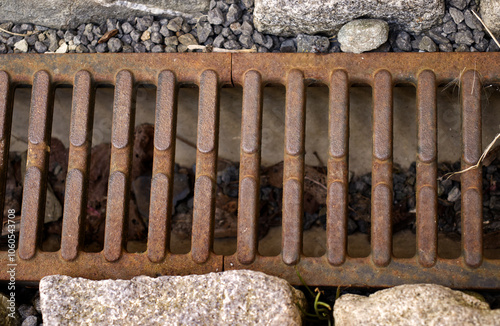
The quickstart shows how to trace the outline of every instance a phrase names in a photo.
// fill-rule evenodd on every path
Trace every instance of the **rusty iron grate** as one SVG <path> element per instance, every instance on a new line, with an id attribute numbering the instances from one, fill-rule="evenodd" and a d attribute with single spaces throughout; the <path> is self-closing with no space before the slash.
<path id="1" fill-rule="evenodd" d="M 19 84 L 33 85 L 28 138 L 29 142 L 16 273 L 17 280 L 38 280 L 48 274 L 62 274 L 92 278 L 130 278 L 135 275 L 188 274 L 237 269 L 253 269 L 282 277 L 294 284 L 298 283 L 295 266 L 311 285 L 341 285 L 388 286 L 412 282 L 431 282 L 453 287 L 470 288 L 500 288 L 500 260 L 486 259 L 482 253 L 482 178 L 480 168 L 461 175 L 462 203 L 462 256 L 456 259 L 444 259 L 437 256 L 437 87 L 459 77 L 461 86 L 462 126 L 462 164 L 464 168 L 475 164 L 481 155 L 481 83 L 500 83 L 500 55 L 492 53 L 408 54 L 371 53 L 358 55 L 346 54 L 319 55 L 311 54 L 192 54 L 6 55 L 0 57 L 0 204 L 4 201 L 14 89 Z M 413 84 L 417 89 L 418 152 L 417 157 L 417 250 L 414 258 L 395 258 L 392 254 L 392 170 L 393 86 L 398 83 Z M 349 111 L 349 87 L 353 84 L 367 84 L 373 88 L 372 216 L 371 255 L 362 259 L 347 256 L 347 223 Z M 263 87 L 268 84 L 283 84 L 286 88 L 285 148 L 284 170 L 282 255 L 272 257 L 258 255 L 257 235 Z M 306 86 L 318 83 L 329 86 L 329 140 L 327 216 L 327 250 L 323 257 L 307 257 L 302 254 L 302 224 L 303 206 Z M 231 256 L 215 255 L 213 249 L 215 189 L 218 141 L 219 90 L 224 85 L 243 86 L 237 252 Z M 139 83 L 155 84 L 157 88 L 152 189 L 147 252 L 143 253 L 127 253 L 124 248 L 124 219 L 127 215 L 134 125 L 134 92 Z M 199 86 L 199 101 L 195 193 L 191 252 L 187 254 L 171 254 L 168 247 L 171 214 L 176 121 L 177 91 L 180 84 L 195 84 Z M 93 101 L 96 84 L 115 84 L 112 136 L 112 146 L 104 247 L 103 252 L 93 253 L 81 251 L 82 217 L 85 213 L 93 116 Z M 66 186 L 61 247 L 59 252 L 41 252 L 40 242 L 46 190 L 54 88 L 60 84 L 72 84 L 74 88 L 70 135 L 69 165 Z M 0 252 L 0 266 L 8 266 L 8 252 Z M 8 280 L 7 268 L 0 269 L 0 279 Z"/>

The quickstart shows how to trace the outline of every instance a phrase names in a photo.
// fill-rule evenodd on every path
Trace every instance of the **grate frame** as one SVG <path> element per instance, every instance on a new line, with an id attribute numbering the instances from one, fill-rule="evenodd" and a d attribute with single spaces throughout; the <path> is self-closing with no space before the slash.
<path id="1" fill-rule="evenodd" d="M 480 84 L 500 82 L 500 53 L 384 53 L 319 55 L 315 54 L 224 54 L 128 54 L 2 55 L 0 61 L 0 209 L 3 204 L 12 115 L 13 89 L 20 84 L 33 84 L 30 116 L 28 158 L 22 206 L 22 214 L 16 276 L 17 280 L 34 281 L 51 274 L 63 274 L 93 279 L 114 278 L 130 278 L 137 275 L 185 275 L 236 269 L 251 269 L 282 277 L 298 285 L 295 268 L 313 285 L 349 285 L 383 287 L 407 283 L 436 283 L 456 288 L 500 289 L 500 260 L 485 259 L 482 254 L 482 181 L 480 168 L 462 174 L 462 255 L 456 259 L 443 259 L 437 256 L 437 86 L 459 78 L 461 85 L 462 121 L 462 168 L 476 164 L 482 152 L 481 127 Z M 393 85 L 400 83 L 411 84 L 417 88 L 417 254 L 412 258 L 396 258 L 391 254 Z M 354 84 L 367 84 L 373 88 L 372 218 L 371 255 L 362 259 L 347 256 L 347 224 L 349 109 L 349 87 Z M 257 249 L 257 231 L 263 88 L 270 84 L 280 84 L 286 87 L 282 252 L 280 256 L 259 256 Z M 323 257 L 307 257 L 302 254 L 302 222 L 303 202 L 306 86 L 319 83 L 329 87 L 329 148 L 327 192 L 327 250 Z M 239 85 L 243 88 L 237 252 L 230 256 L 214 255 L 213 238 L 218 139 L 219 91 L 221 87 Z M 175 137 L 177 89 L 181 84 L 194 84 L 200 87 L 192 245 L 191 252 L 182 256 L 168 252 Z M 157 85 L 153 174 L 148 248 L 145 253 L 127 253 L 124 249 L 124 216 L 127 216 L 134 120 L 134 92 L 139 82 Z M 115 84 L 110 174 L 104 250 L 96 254 L 80 251 L 82 219 L 85 213 L 95 87 L 100 83 Z M 44 215 L 45 191 L 52 118 L 53 92 L 58 84 L 74 84 L 69 160 L 61 249 L 58 253 L 40 251 L 40 225 Z M 0 252 L 0 265 L 8 266 L 7 252 Z M 0 280 L 10 279 L 5 269 L 0 271 Z"/>

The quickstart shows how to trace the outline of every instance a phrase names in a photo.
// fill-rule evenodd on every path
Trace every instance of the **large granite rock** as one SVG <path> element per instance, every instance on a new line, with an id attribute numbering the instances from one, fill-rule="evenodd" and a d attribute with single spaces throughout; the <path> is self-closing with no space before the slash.
<path id="1" fill-rule="evenodd" d="M 0 1 L 0 21 L 26 22 L 54 28 L 61 28 L 70 24 L 77 25 L 90 22 L 97 23 L 102 23 L 108 18 L 124 19 L 130 16 L 155 15 L 159 16 L 164 15 L 172 15 L 177 12 L 186 13 L 194 13 L 208 10 L 210 0 L 133 0 L 129 1 L 117 0 L 44 0 L 40 1 L 34 0 L 16 0 L 14 1 Z M 188 19 L 190 14 L 184 14 Z"/>
<path id="2" fill-rule="evenodd" d="M 334 308 L 335 326 L 374 325 L 403 325 L 407 326 L 418 325 L 438 325 L 442 326 L 469 325 L 500 325 L 500 310 L 491 310 L 488 304 L 470 295 L 441 286 L 432 284 L 416 284 L 414 285 L 403 285 L 376 292 L 368 297 L 350 294 L 343 295 L 336 302 Z"/>
<path id="3" fill-rule="evenodd" d="M 360 53 L 378 48 L 381 45 L 387 41 L 389 33 L 389 26 L 385 21 L 373 19 L 358 19 L 360 20 L 355 20 L 348 23 L 343 26 L 338 33 L 338 42 L 340 43 L 342 52 Z"/>
<path id="4" fill-rule="evenodd" d="M 500 1 L 496 0 L 480 0 L 480 13 L 483 20 L 487 27 L 494 33 L 497 38 L 500 37 Z"/>
<path id="5" fill-rule="evenodd" d="M 165 276 L 154 278 L 143 276 L 136 277 L 131 280 L 111 280 L 95 281 L 58 275 L 44 277 L 40 283 L 40 298 L 44 325 L 278 325 L 301 325 L 301 314 L 297 305 L 306 306 L 303 292 L 295 289 L 284 280 L 258 272 L 240 270 L 202 275 L 178 276 Z"/>
<path id="6" fill-rule="evenodd" d="M 364 17 L 383 19 L 389 22 L 399 24 L 404 30 L 419 32 L 429 29 L 434 25 L 440 23 L 445 12 L 444 0 L 366 0 L 362 1 L 342 0 L 255 0 L 254 19 L 254 25 L 261 32 L 284 36 L 294 36 L 300 33 L 312 34 L 321 33 L 335 34 L 342 25 L 356 18 Z"/>

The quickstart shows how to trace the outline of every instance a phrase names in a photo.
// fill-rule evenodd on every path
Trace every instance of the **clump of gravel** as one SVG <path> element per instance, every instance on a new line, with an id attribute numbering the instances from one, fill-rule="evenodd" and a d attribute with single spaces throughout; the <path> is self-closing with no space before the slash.
<path id="1" fill-rule="evenodd" d="M 105 23 L 99 25 L 88 23 L 57 30 L 27 23 L 17 24 L 10 22 L 0 24 L 0 27 L 10 33 L 0 31 L 0 53 L 45 53 L 49 52 L 62 53 L 148 52 L 157 53 L 202 51 L 202 49 L 192 49 L 188 47 L 197 45 L 219 48 L 230 50 L 253 49 L 257 52 L 314 52 L 321 53 L 342 52 L 336 37 L 300 35 L 293 38 L 286 38 L 260 33 L 254 28 L 253 21 L 254 0 L 212 0 L 207 14 L 199 18 L 167 17 L 131 17 L 125 20 L 108 19 Z M 495 52 L 500 50 L 470 10 L 478 11 L 476 0 L 446 0 L 446 13 L 441 24 L 424 33 L 416 35 L 400 30 L 395 26 L 391 26 L 388 41 L 373 51 L 379 52 Z M 103 36 L 116 29 L 116 35 L 99 42 Z"/>

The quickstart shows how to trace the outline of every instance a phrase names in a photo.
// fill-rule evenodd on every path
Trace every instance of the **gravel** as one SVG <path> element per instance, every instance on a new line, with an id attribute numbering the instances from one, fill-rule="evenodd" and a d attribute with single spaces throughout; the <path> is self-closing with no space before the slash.
<path id="1" fill-rule="evenodd" d="M 339 42 L 335 36 L 302 34 L 291 38 L 278 37 L 261 33 L 254 28 L 253 21 L 254 0 L 212 0 L 209 11 L 198 19 L 185 19 L 179 16 L 159 17 L 151 16 L 133 17 L 123 20 L 109 19 L 104 23 L 99 25 L 91 23 L 77 25 L 72 23 L 67 29 L 56 30 L 30 24 L 16 24 L 9 22 L 0 24 L 1 28 L 14 33 L 27 34 L 23 37 L 0 31 L 0 53 L 35 53 L 56 52 L 60 53 L 147 52 L 186 52 L 189 45 L 202 44 L 230 50 L 247 49 L 254 49 L 258 52 L 301 52 L 324 53 L 341 52 Z M 388 41 L 372 51 L 387 52 L 448 52 L 473 51 L 486 52 L 499 51 L 498 47 L 484 30 L 481 24 L 473 14 L 472 10 L 479 11 L 475 0 L 446 0 L 446 8 L 442 24 L 420 34 L 410 33 L 395 26 L 390 26 Z M 107 41 L 97 43 L 104 34 L 116 29 L 118 33 Z"/>

